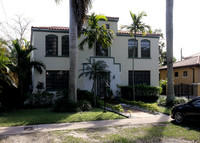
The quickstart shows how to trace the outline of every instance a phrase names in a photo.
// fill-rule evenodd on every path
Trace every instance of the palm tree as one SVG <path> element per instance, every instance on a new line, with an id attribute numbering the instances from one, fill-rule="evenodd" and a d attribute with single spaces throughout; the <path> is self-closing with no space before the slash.
<path id="1" fill-rule="evenodd" d="M 9 56 L 10 56 L 10 52 L 9 54 L 7 47 L 6 49 L 7 45 L 7 42 L 1 39 L 0 40 L 0 82 L 1 80 L 0 88 L 3 88 L 3 83 L 7 83 L 8 85 L 15 86 L 16 80 L 13 75 L 13 74 L 10 69 L 9 66 L 13 65 L 13 63 Z"/>
<path id="2" fill-rule="evenodd" d="M 97 79 L 104 79 L 110 76 L 107 75 L 110 74 L 110 71 L 105 68 L 108 68 L 108 65 L 104 62 L 106 61 L 95 61 L 97 62 L 93 62 L 92 64 L 86 64 L 86 67 L 80 70 L 83 72 L 79 75 L 79 78 L 83 76 L 85 76 L 89 78 L 89 80 L 93 80 L 93 88 L 91 89 L 95 88 L 97 81 Z M 95 107 L 96 105 L 96 99 L 97 97 L 94 93 L 94 97 L 93 95 L 94 99 L 93 100 Z M 90 62 L 89 58 L 88 61 L 89 62 Z"/>
<path id="3" fill-rule="evenodd" d="M 21 44 L 19 40 L 15 40 L 13 41 L 12 42 L 12 47 L 10 47 L 12 51 L 11 52 L 11 57 L 13 60 L 14 66 L 11 67 L 11 70 L 15 73 L 17 74 L 18 80 L 18 86 L 20 93 L 20 98 L 21 104 L 22 106 L 24 99 L 25 101 L 25 97 L 24 93 L 27 92 L 30 84 L 31 74 L 31 70 L 33 66 L 41 75 L 42 71 L 42 68 L 45 69 L 45 65 L 41 62 L 37 61 L 30 61 L 30 54 L 33 50 L 37 49 L 31 46 L 30 43 L 25 40 L 24 39 L 25 44 L 23 46 L 19 45 Z"/>
<path id="4" fill-rule="evenodd" d="M 91 6 L 91 0 L 79 0 L 81 1 L 75 0 L 69 0 L 70 12 L 70 24 L 69 29 L 70 27 L 69 34 L 69 40 L 70 58 L 70 62 L 69 81 L 69 100 L 75 102 L 77 102 L 77 82 L 76 78 L 77 70 L 77 63 L 78 45 L 78 36 L 82 35 L 81 34 L 83 23 L 87 16 L 88 7 Z M 55 3 L 59 3 L 62 0 L 54 0 L 57 2 Z"/>
<path id="5" fill-rule="evenodd" d="M 173 79 L 173 0 L 166 0 L 166 33 L 167 49 L 167 82 L 168 80 L 167 85 L 167 103 L 171 103 L 175 98 L 174 92 Z"/>
<path id="6" fill-rule="evenodd" d="M 150 33 L 152 33 L 151 28 L 150 26 L 145 24 L 145 23 L 142 22 L 143 17 L 148 15 L 146 13 L 142 11 L 140 14 L 139 12 L 137 16 L 137 14 L 133 14 L 130 10 L 130 14 L 132 19 L 132 24 L 130 25 L 123 25 L 122 28 L 125 28 L 130 31 L 130 35 L 136 40 L 136 37 L 138 33 L 142 33 L 143 36 L 145 36 L 147 32 Z M 135 94 L 134 79 L 134 60 L 135 56 L 136 52 L 135 54 L 135 48 L 137 47 L 133 47 L 133 54 L 132 69 L 132 76 L 133 86 L 132 84 L 133 88 L 133 100 L 135 100 Z"/>
<path id="7" fill-rule="evenodd" d="M 96 44 L 99 43 L 103 48 L 107 48 L 111 47 L 113 38 L 113 31 L 109 29 L 107 29 L 105 25 L 99 26 L 98 24 L 99 20 L 103 20 L 107 21 L 107 18 L 105 16 L 101 15 L 97 15 L 94 13 L 92 13 L 90 17 L 88 19 L 87 23 L 87 27 L 88 28 L 84 29 L 84 35 L 87 36 L 83 39 L 79 45 L 80 50 L 83 50 L 86 43 L 88 43 L 88 47 L 89 49 L 94 48 L 94 56 L 96 56 Z M 97 81 L 98 80 L 94 79 L 94 98 L 96 98 L 97 94 Z M 95 58 L 93 58 L 93 63 L 95 63 Z M 95 104 L 96 106 L 96 101 Z"/>
<path id="8" fill-rule="evenodd" d="M 85 40 L 84 38 L 79 45 L 79 49 L 82 50 L 84 50 L 84 46 L 87 42 L 88 43 L 88 47 L 89 49 L 94 48 L 94 57 L 96 54 L 95 55 L 96 50 L 96 44 L 97 42 L 101 44 L 103 48 L 107 48 L 111 46 L 113 37 L 113 31 L 109 29 L 107 29 L 105 25 L 99 26 L 98 24 L 99 20 L 103 20 L 107 21 L 107 18 L 105 16 L 101 15 L 97 15 L 94 13 L 92 13 L 89 17 L 87 21 L 87 27 L 88 28 L 84 29 Z"/>

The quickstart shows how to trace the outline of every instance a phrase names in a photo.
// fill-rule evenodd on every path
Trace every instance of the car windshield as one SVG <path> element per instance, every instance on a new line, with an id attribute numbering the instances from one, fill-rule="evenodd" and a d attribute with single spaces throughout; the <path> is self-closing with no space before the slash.
<path id="1" fill-rule="evenodd" d="M 198 98 L 195 98 L 192 100 L 188 102 L 188 104 L 192 104 L 194 102 L 198 100 L 200 100 L 200 97 L 196 97 Z"/>

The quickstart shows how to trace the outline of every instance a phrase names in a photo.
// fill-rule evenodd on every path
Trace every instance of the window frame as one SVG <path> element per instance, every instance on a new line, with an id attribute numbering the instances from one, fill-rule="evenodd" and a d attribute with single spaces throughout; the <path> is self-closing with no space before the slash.
<path id="1" fill-rule="evenodd" d="M 62 51 L 62 56 L 69 57 L 69 35 L 63 35 L 61 39 L 62 39 Z M 67 37 L 68 37 L 68 41 L 68 46 L 66 47 L 67 49 L 66 48 L 67 54 L 63 54 L 65 53 L 63 52 L 65 47 L 63 46 L 67 45 L 66 43 L 63 43 L 64 42 L 64 38 Z"/>
<path id="2" fill-rule="evenodd" d="M 188 72 L 187 71 L 183 71 L 183 77 L 188 77 Z M 186 74 L 185 75 L 185 73 L 186 73 Z"/>
<path id="3" fill-rule="evenodd" d="M 138 40 L 137 39 L 130 39 L 128 40 L 128 58 L 133 58 L 133 48 L 134 48 L 134 43 L 133 46 L 131 47 L 129 43 L 129 41 L 134 41 L 135 42 L 136 41 L 137 43 L 136 44 L 137 44 L 137 47 L 135 47 L 135 52 L 134 53 L 135 53 L 134 58 L 138 58 Z M 131 47 L 131 50 L 130 47 Z M 132 48 L 133 47 L 133 48 Z M 130 52 L 131 51 L 131 52 Z"/>
<path id="4" fill-rule="evenodd" d="M 69 89 L 69 70 L 47 70 L 46 72 L 46 90 L 52 91 L 56 91 L 62 89 Z M 62 74 L 60 78 L 56 77 L 54 77 L 56 73 L 58 76 L 59 72 L 62 72 Z M 67 74 L 66 77 L 67 76 L 66 78 L 62 76 L 65 76 L 63 73 L 63 72 Z M 50 87 L 47 85 L 52 84 L 52 88 L 48 88 Z M 53 76 L 47 75 L 48 74 L 51 73 L 53 74 Z M 47 80 L 51 80 L 53 81 L 52 83 Z M 63 86 L 63 87 L 59 87 L 59 85 L 61 85 Z M 64 86 L 63 85 L 67 85 L 65 86 Z"/>
<path id="5" fill-rule="evenodd" d="M 151 85 L 151 71 L 144 71 L 146 70 L 138 71 L 137 70 L 135 71 L 134 72 L 134 85 L 145 85 L 143 84 L 147 85 Z M 128 73 L 128 85 L 132 85 L 132 72 L 134 71 L 131 70 L 129 70 Z M 141 78 L 141 81 L 138 82 L 136 81 L 137 77 L 136 76 L 138 75 L 135 75 L 140 73 L 142 75 L 139 76 L 137 76 Z M 144 77 L 146 76 L 145 73 L 148 73 L 149 78 L 147 79 L 149 80 L 145 80 L 148 78 Z"/>
<path id="6" fill-rule="evenodd" d="M 45 55 L 48 56 L 58 56 L 58 36 L 53 34 L 49 34 L 45 36 Z M 46 42 L 48 42 L 48 38 L 54 38 L 57 40 L 53 41 L 57 43 L 53 46 L 56 46 L 56 48 L 53 48 L 52 44 L 51 46 L 49 46 L 50 44 Z M 49 52 L 47 51 L 52 50 L 52 53 L 54 54 L 49 54 Z M 53 51 L 56 50 L 55 52 Z"/>
<path id="7" fill-rule="evenodd" d="M 98 57 L 109 57 L 110 53 L 109 55 L 109 51 L 110 47 L 106 48 L 104 48 L 101 46 L 100 47 L 103 49 L 98 50 L 99 47 L 97 46 L 102 44 L 99 44 L 101 43 L 96 42 L 96 50 L 95 48 L 96 52 L 95 50 L 95 56 Z M 106 51 L 106 55 L 104 55 L 101 53 L 103 55 L 100 55 L 99 52 L 101 52 L 104 51 Z M 101 50 L 101 51 L 100 51 L 100 50 Z M 97 53 L 97 52 L 98 52 L 98 53 Z"/>
<path id="8" fill-rule="evenodd" d="M 179 77 L 179 72 L 175 72 L 174 73 L 174 77 L 177 78 Z M 177 75 L 175 74 L 177 73 Z"/>
<path id="9" fill-rule="evenodd" d="M 143 39 L 142 41 L 141 39 L 141 58 L 151 58 L 151 41 L 147 39 Z M 149 47 L 148 50 L 149 48 L 148 56 L 144 56 L 145 51 L 143 50 L 145 46 L 143 46 L 143 42 L 148 42 L 149 43 Z"/>

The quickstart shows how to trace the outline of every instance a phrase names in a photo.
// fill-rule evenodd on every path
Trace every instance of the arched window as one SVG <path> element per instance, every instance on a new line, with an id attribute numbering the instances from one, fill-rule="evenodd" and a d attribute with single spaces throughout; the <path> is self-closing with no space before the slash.
<path id="1" fill-rule="evenodd" d="M 62 37 L 62 55 L 65 56 L 69 57 L 69 36 L 67 35 L 63 36 Z"/>
<path id="2" fill-rule="evenodd" d="M 133 57 L 133 53 L 134 53 L 134 57 L 138 57 L 138 41 L 134 39 L 129 39 L 128 42 L 128 57 L 132 57 L 131 58 Z"/>
<path id="3" fill-rule="evenodd" d="M 141 43 L 141 57 L 144 58 L 150 58 L 150 41 L 148 40 L 142 40 Z"/>
<path id="4" fill-rule="evenodd" d="M 58 37 L 55 35 L 47 35 L 46 38 L 46 55 L 51 55 L 55 56 L 58 55 Z"/>

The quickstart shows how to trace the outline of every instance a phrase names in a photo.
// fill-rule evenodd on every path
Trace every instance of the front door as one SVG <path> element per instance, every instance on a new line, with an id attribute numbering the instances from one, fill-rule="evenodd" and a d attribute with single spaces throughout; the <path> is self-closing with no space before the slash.
<path id="1" fill-rule="evenodd" d="M 109 73 L 108 76 L 105 78 L 98 78 L 97 81 L 97 95 L 99 98 L 103 98 L 106 90 L 105 85 L 106 82 L 109 86 L 110 84 L 110 79 L 109 81 L 110 77 L 109 79 Z"/>

